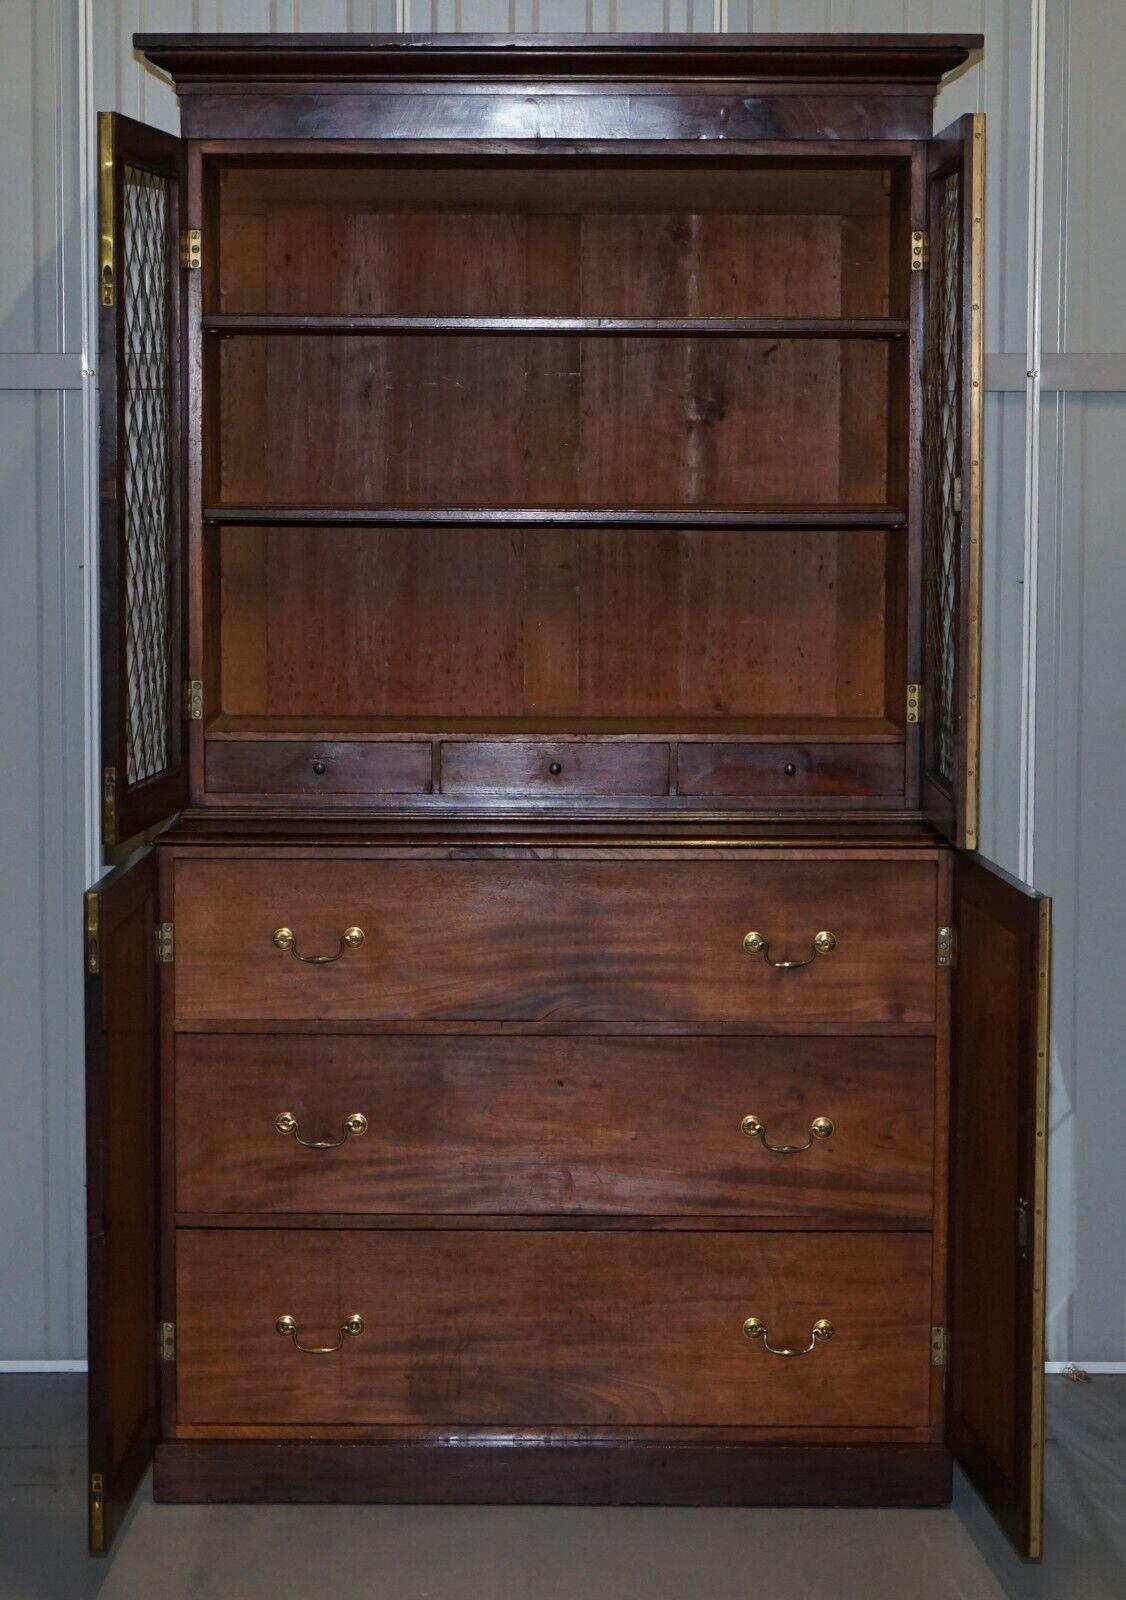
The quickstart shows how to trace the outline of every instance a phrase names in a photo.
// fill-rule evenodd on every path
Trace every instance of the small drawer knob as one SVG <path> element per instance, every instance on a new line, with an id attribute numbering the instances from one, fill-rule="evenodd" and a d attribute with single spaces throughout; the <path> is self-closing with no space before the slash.
<path id="1" fill-rule="evenodd" d="M 322 759 L 318 758 L 312 762 L 312 769 L 313 773 L 319 776 L 326 772 L 326 762 Z"/>
<path id="2" fill-rule="evenodd" d="M 552 761 L 549 765 L 548 770 L 551 776 L 559 776 L 563 772 L 562 763 L 558 761 Z"/>
<path id="3" fill-rule="evenodd" d="M 796 775 L 797 769 L 796 764 L 791 761 L 787 761 L 784 765 L 783 769 L 784 773 L 787 777 L 792 777 Z"/>

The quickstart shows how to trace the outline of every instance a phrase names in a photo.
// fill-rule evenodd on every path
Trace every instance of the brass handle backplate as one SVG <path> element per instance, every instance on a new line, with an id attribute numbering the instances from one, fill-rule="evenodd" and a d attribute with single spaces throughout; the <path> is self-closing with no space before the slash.
<path id="1" fill-rule="evenodd" d="M 835 1125 L 832 1120 L 824 1116 L 818 1116 L 811 1122 L 807 1138 L 804 1143 L 797 1145 L 772 1145 L 768 1140 L 765 1127 L 759 1118 L 753 1114 L 749 1114 L 742 1119 L 740 1126 L 743 1133 L 752 1138 L 760 1138 L 765 1149 L 773 1153 L 782 1154 L 791 1154 L 802 1153 L 810 1149 L 815 1140 L 826 1140 L 835 1132 Z"/>
<path id="2" fill-rule="evenodd" d="M 291 1338 L 296 1349 L 304 1353 L 317 1355 L 334 1353 L 342 1348 L 346 1336 L 356 1337 L 364 1332 L 364 1320 L 359 1314 L 350 1314 L 340 1326 L 337 1339 L 334 1344 L 325 1346 L 307 1346 L 300 1343 L 297 1334 L 297 1325 L 294 1316 L 285 1314 L 278 1317 L 275 1326 L 277 1333 L 282 1336 Z"/>
<path id="3" fill-rule="evenodd" d="M 274 1118 L 274 1125 L 277 1131 L 284 1136 L 292 1135 L 297 1143 L 309 1149 L 331 1149 L 338 1148 L 350 1138 L 359 1138 L 368 1130 L 368 1119 L 361 1113 L 351 1113 L 343 1119 L 340 1139 L 312 1141 L 304 1139 L 301 1135 L 298 1120 L 291 1111 L 282 1111 Z"/>
<path id="4" fill-rule="evenodd" d="M 836 948 L 837 938 L 833 933 L 823 930 L 815 934 L 811 942 L 811 954 L 802 960 L 773 960 L 770 954 L 770 943 L 765 936 L 756 931 L 747 932 L 743 940 L 743 947 L 747 954 L 760 954 L 768 965 L 778 970 L 792 970 L 809 966 L 819 955 L 826 956 Z"/>
<path id="5" fill-rule="evenodd" d="M 283 927 L 276 929 L 272 937 L 272 943 L 279 951 L 287 951 L 297 960 L 311 964 L 328 964 L 339 960 L 346 950 L 358 949 L 363 945 L 365 938 L 363 930 L 357 926 L 352 926 L 345 929 L 341 935 L 338 951 L 330 955 L 303 955 L 297 950 L 296 937 L 291 928 Z"/>
<path id="6" fill-rule="evenodd" d="M 768 1330 L 763 1322 L 752 1315 L 743 1322 L 742 1329 L 744 1336 L 753 1341 L 760 1338 L 765 1349 L 773 1355 L 788 1358 L 809 1354 L 820 1343 L 832 1338 L 836 1330 L 833 1323 L 827 1319 L 818 1319 L 812 1326 L 809 1345 L 797 1348 L 777 1347 L 769 1342 Z"/>

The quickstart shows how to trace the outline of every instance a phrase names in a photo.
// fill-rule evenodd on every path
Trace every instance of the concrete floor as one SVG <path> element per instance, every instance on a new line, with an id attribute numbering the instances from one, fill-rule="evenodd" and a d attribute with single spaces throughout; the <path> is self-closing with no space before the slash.
<path id="1" fill-rule="evenodd" d="M 0 1379 L 0 1600 L 354 1600 L 736 1600 L 1112 1600 L 1126 1597 L 1126 1378 L 1096 1378 L 1087 1386 L 1049 1379 L 1046 1556 L 1040 1568 L 1022 1563 L 1011 1552 L 971 1489 L 959 1481 L 953 1508 L 939 1511 L 365 1507 L 156 1507 L 145 1487 L 109 1561 L 89 1560 L 84 1549 L 84 1378 L 5 1376 Z"/>

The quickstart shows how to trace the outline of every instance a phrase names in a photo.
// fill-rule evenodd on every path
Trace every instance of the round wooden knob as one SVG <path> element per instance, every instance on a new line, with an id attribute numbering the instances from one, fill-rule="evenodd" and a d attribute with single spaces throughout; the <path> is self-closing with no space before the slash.
<path id="1" fill-rule="evenodd" d="M 559 776 L 562 772 L 562 764 L 558 761 L 554 761 L 550 763 L 548 770 L 552 776 Z"/>

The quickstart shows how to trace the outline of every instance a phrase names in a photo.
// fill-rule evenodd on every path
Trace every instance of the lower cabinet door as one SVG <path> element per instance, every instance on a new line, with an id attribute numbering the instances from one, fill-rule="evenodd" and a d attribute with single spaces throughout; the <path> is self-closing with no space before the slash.
<path id="1" fill-rule="evenodd" d="M 186 1229 L 177 1234 L 177 1413 L 181 1424 L 264 1425 L 712 1425 L 831 1428 L 920 1427 L 929 1424 L 931 1240 L 927 1233 L 670 1232 L 258 1230 Z"/>

